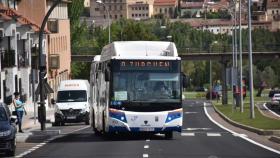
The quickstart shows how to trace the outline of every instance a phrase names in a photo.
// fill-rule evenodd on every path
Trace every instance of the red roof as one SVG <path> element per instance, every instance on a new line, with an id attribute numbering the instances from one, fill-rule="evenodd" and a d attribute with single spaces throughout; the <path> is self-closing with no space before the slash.
<path id="1" fill-rule="evenodd" d="M 24 17 L 18 13 L 13 9 L 5 7 L 4 5 L 0 3 L 0 10 L 2 11 L 0 15 L 3 19 L 8 21 L 9 20 L 15 19 L 17 22 L 23 25 L 30 25 L 30 26 L 35 32 L 39 32 L 40 28 L 40 26 L 28 19 L 29 18 Z M 45 30 L 45 32 L 50 33 L 48 30 Z"/>
<path id="2" fill-rule="evenodd" d="M 176 6 L 176 2 L 178 1 L 174 0 L 155 0 L 154 3 L 155 6 L 172 6 L 170 5 L 175 6 Z"/>

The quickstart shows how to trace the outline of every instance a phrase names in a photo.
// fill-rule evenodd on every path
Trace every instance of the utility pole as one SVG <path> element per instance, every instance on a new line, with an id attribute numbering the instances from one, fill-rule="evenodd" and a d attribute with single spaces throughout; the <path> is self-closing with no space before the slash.
<path id="1" fill-rule="evenodd" d="M 251 26 L 251 0 L 248 0 L 248 38 L 249 46 L 248 44 L 249 56 L 249 80 L 250 96 L 250 118 L 255 118 L 254 108 L 254 104 L 253 87 L 253 70 L 252 53 L 252 42 L 251 29 L 252 31 Z"/>
<path id="2" fill-rule="evenodd" d="M 244 112 L 243 97 L 243 79 L 242 75 L 243 77 L 242 62 L 242 7 L 241 9 L 242 5 L 242 0 L 239 0 L 239 53 L 240 57 L 239 55 L 240 61 L 240 81 L 239 79 L 240 85 L 240 112 L 244 113 L 242 112 Z"/>
<path id="3" fill-rule="evenodd" d="M 45 130 L 46 126 L 45 127 L 46 119 L 46 115 L 45 98 L 45 91 L 43 87 L 43 79 L 46 72 L 46 66 L 43 61 L 47 59 L 43 59 L 43 52 L 42 43 L 44 30 L 49 17 L 51 13 L 54 9 L 62 0 L 56 0 L 48 11 L 43 20 L 42 24 L 40 28 L 39 35 L 39 86 L 40 98 L 40 102 L 37 104 L 41 105 L 38 107 L 38 117 L 41 125 L 41 129 L 42 131 Z"/>

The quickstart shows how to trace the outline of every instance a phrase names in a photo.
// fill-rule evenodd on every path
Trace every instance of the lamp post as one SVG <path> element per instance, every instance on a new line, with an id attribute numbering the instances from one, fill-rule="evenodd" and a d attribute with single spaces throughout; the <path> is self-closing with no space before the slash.
<path id="1" fill-rule="evenodd" d="M 239 59 L 240 63 L 240 81 L 239 79 L 240 85 L 239 84 L 240 88 L 240 112 L 244 113 L 242 112 L 244 112 L 243 99 L 243 85 L 242 78 L 243 74 L 242 65 L 242 26 L 241 28 L 242 24 L 242 11 L 241 13 L 242 9 L 241 10 L 242 5 L 241 0 L 239 0 L 239 57 L 240 61 Z"/>
<path id="2" fill-rule="evenodd" d="M 254 104 L 253 89 L 253 72 L 252 63 L 253 65 L 252 60 L 252 42 L 251 29 L 252 31 L 251 24 L 251 0 L 248 0 L 248 39 L 249 45 L 248 43 L 249 57 L 249 75 L 250 75 L 249 79 L 250 95 L 250 118 L 255 118 L 254 108 Z"/>
<path id="3" fill-rule="evenodd" d="M 209 73 L 210 73 L 209 76 L 209 88 L 210 86 L 209 90 L 210 94 L 209 92 L 210 96 L 210 100 L 212 100 L 212 86 L 213 88 L 212 83 L 212 61 L 210 58 L 209 65 L 209 70 L 210 68 Z M 213 45 L 218 43 L 218 41 L 214 41 L 210 44 L 209 49 L 209 55 L 211 53 L 212 49 L 212 47 Z"/>
<path id="4" fill-rule="evenodd" d="M 42 43 L 44 30 L 49 17 L 51 13 L 54 9 L 62 0 L 56 0 L 48 11 L 44 18 L 41 26 L 39 32 L 39 85 L 40 99 L 40 103 L 39 101 L 40 106 L 38 109 L 38 118 L 40 118 L 41 129 L 42 131 L 45 130 L 46 116 L 45 99 L 44 100 L 45 93 L 44 95 L 45 91 L 43 89 L 43 79 L 45 74 L 44 74 L 46 70 L 46 65 L 42 64 L 45 63 L 41 60 L 45 60 L 43 58 L 43 52 Z"/>
<path id="5" fill-rule="evenodd" d="M 108 29 L 109 33 L 108 36 L 109 40 L 108 38 L 109 44 L 111 43 L 111 39 L 110 26 L 110 15 L 108 10 L 106 6 L 101 0 L 97 0 L 96 3 L 97 3 L 104 6 L 105 9 L 107 14 L 108 22 Z"/>

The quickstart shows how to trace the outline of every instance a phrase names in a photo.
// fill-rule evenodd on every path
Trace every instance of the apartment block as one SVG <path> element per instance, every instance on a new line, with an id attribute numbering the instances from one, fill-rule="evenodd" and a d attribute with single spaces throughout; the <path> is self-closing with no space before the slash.
<path id="1" fill-rule="evenodd" d="M 2 28 L 3 36 L 7 37 L 5 42 L 0 42 L 1 50 L 9 52 L 9 56 L 4 59 L 11 59 L 11 64 L 8 64 L 9 68 L 2 67 L 1 72 L 5 77 L 1 76 L 2 84 L 4 83 L 7 85 L 1 89 L 7 89 L 3 95 L 10 96 L 14 91 L 18 91 L 27 97 L 27 100 L 34 101 L 34 90 L 36 89 L 38 82 L 38 46 L 39 48 L 38 31 L 47 12 L 53 4 L 54 0 L 22 0 L 18 1 L 16 0 L 12 3 L 6 0 L 2 0 L 0 3 L 3 7 L 8 8 L 8 13 L 14 13 L 11 17 L 1 14 L 1 18 L 12 19 L 3 23 L 0 28 Z M 71 71 L 70 67 L 71 59 L 70 34 L 70 22 L 68 18 L 68 11 L 67 4 L 68 2 L 63 0 L 53 11 L 48 20 L 44 35 L 43 46 L 43 63 L 45 63 L 47 72 L 47 78 L 49 83 L 54 90 L 60 82 L 62 80 L 68 79 Z M 27 58 L 29 66 L 21 67 L 21 63 L 26 64 L 22 58 L 17 56 L 22 55 Z M 10 80 L 16 82 L 7 82 L 4 80 Z M 20 23 L 28 23 L 26 24 L 18 24 Z M 6 62 L 1 62 L 2 65 Z M 7 29 L 12 31 L 6 31 Z"/>
<path id="2" fill-rule="evenodd" d="M 36 49 L 38 42 L 38 32 L 40 27 L 35 23 L 25 16 L 14 10 L 18 8 L 18 3 L 8 3 L 8 1 L 0 1 L 0 7 L 1 11 L 0 18 L 0 54 L 1 62 L 0 68 L 1 72 L 0 79 L 0 101 L 5 103 L 10 104 L 12 100 L 14 92 L 19 92 L 22 97 L 22 99 L 26 101 L 34 99 L 35 86 L 35 82 L 38 81 L 38 75 L 38 71 L 31 71 L 38 68 L 38 64 L 36 62 L 33 57 L 38 54 L 38 49 Z M 43 43 L 46 43 L 46 35 L 43 38 Z M 46 47 L 43 46 L 43 51 L 46 52 Z M 48 33 L 47 29 L 45 32 Z"/>
<path id="3" fill-rule="evenodd" d="M 177 4 L 177 0 L 154 0 L 154 13 L 152 14 L 157 15 L 161 15 L 159 14 L 163 15 L 168 18 L 174 18 L 175 12 L 176 12 L 176 8 L 178 3 Z"/>
<path id="4" fill-rule="evenodd" d="M 140 1 L 132 2 L 129 4 L 128 5 L 128 19 L 141 20 L 143 20 L 151 18 L 153 14 L 153 2 L 152 0 L 149 0 L 145 1 Z"/>

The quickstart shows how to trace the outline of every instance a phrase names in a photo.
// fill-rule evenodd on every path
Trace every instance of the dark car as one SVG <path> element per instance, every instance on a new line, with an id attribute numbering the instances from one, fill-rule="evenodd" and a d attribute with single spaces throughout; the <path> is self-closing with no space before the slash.
<path id="1" fill-rule="evenodd" d="M 212 99 L 219 99 L 220 97 L 220 95 L 216 92 L 212 91 Z M 206 94 L 206 99 L 209 100 L 210 98 L 210 94 L 209 90 Z"/>
<path id="2" fill-rule="evenodd" d="M 13 156 L 15 155 L 16 143 L 16 132 L 17 130 L 15 124 L 14 124 L 16 120 L 15 118 L 11 117 L 11 114 L 8 108 L 5 104 L 1 103 L 0 104 L 0 153 L 4 153 L 3 152 L 7 155 L 5 156 Z"/>

